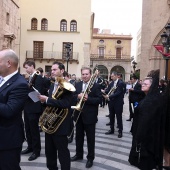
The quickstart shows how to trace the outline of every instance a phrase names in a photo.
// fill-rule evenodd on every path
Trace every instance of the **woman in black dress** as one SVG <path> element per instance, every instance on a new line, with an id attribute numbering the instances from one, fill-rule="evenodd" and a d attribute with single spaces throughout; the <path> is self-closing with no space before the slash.
<path id="1" fill-rule="evenodd" d="M 140 103 L 136 106 L 135 115 L 133 123 L 132 136 L 133 134 L 132 146 L 129 157 L 129 160 L 130 164 L 135 166 L 142 170 L 144 170 L 161 169 L 163 160 L 163 148 L 164 136 L 165 114 L 165 110 L 163 98 L 163 95 L 161 95 L 158 88 L 159 80 L 159 71 L 157 70 L 155 71 L 151 71 L 145 79 L 142 84 L 142 91 L 144 91 L 145 95 L 146 95 L 144 99 L 140 101 Z"/>

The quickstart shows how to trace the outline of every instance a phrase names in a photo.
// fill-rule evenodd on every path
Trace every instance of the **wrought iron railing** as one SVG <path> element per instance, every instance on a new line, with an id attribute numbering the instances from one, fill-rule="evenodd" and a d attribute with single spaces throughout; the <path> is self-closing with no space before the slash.
<path id="1" fill-rule="evenodd" d="M 90 59 L 95 60 L 131 60 L 130 55 L 121 55 L 123 56 L 118 57 L 115 55 L 106 55 L 102 56 L 98 54 L 91 54 L 90 57 Z"/>
<path id="2" fill-rule="evenodd" d="M 26 59 L 48 59 L 63 60 L 67 60 L 67 58 L 66 53 L 54 51 L 46 51 L 40 52 L 30 51 L 26 51 Z M 79 53 L 77 52 L 74 52 L 70 53 L 69 59 L 72 60 L 78 60 L 79 58 Z"/>

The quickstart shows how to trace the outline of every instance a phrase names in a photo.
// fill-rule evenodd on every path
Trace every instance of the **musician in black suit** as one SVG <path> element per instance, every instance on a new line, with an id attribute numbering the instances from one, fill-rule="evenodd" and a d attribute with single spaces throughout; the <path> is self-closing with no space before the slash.
<path id="1" fill-rule="evenodd" d="M 55 107 L 59 109 L 68 109 L 68 114 L 59 127 L 55 132 L 51 134 L 45 133 L 45 151 L 47 167 L 50 170 L 56 170 L 58 169 L 57 164 L 57 154 L 61 165 L 61 170 L 70 170 L 70 153 L 68 149 L 68 141 L 67 136 L 69 135 L 70 129 L 71 116 L 69 110 L 71 106 L 72 96 L 72 92 L 65 89 L 63 89 L 63 93 L 60 98 L 56 99 L 52 98 L 52 94 L 55 92 L 58 85 L 58 83 L 55 77 L 59 77 L 63 78 L 63 75 L 65 68 L 63 64 L 59 62 L 54 62 L 51 69 L 51 75 L 54 80 L 55 78 L 55 82 L 51 85 L 49 92 L 49 97 L 42 95 L 38 96 L 41 102 L 45 102 L 47 106 Z"/>
<path id="2" fill-rule="evenodd" d="M 132 86 L 133 87 L 129 89 L 129 109 L 130 115 L 128 120 L 127 118 L 127 121 L 131 121 L 131 120 L 134 116 L 134 109 L 136 101 L 137 103 L 141 102 L 139 101 L 143 99 L 145 95 L 143 91 L 141 89 L 141 85 L 138 81 L 136 75 L 132 75 L 131 80 Z"/>
<path id="3" fill-rule="evenodd" d="M 21 154 L 27 154 L 31 152 L 33 152 L 29 158 L 27 159 L 30 161 L 34 160 L 38 157 L 40 156 L 41 146 L 40 135 L 38 123 L 39 122 L 39 118 L 42 112 L 42 105 L 40 101 L 36 102 L 34 102 L 28 95 L 27 101 L 24 108 L 24 115 L 25 129 L 28 146 L 25 150 L 22 151 Z M 39 93 L 43 94 L 44 90 L 43 83 L 43 79 L 41 75 L 37 73 L 36 72 L 35 66 L 35 62 L 30 60 L 28 60 L 24 62 L 23 66 L 26 70 L 26 72 L 30 75 L 29 80 L 29 84 L 30 88 L 29 92 L 30 92 L 34 91 L 33 87 L 39 91 Z"/>
<path id="4" fill-rule="evenodd" d="M 114 132 L 115 114 L 116 115 L 118 127 L 118 138 L 121 138 L 122 136 L 123 127 L 122 116 L 124 100 L 124 83 L 120 80 L 118 79 L 117 72 L 112 72 L 111 77 L 112 81 L 109 85 L 108 87 L 104 92 L 108 95 L 104 95 L 107 101 L 108 99 L 109 101 L 108 106 L 109 104 L 109 109 L 110 117 L 109 115 L 110 121 L 110 130 L 104 134 L 107 134 L 105 135 L 111 134 L 115 133 Z M 113 92 L 111 92 L 112 90 L 110 89 L 114 89 Z M 107 94 L 110 93 L 109 95 Z"/>
<path id="5" fill-rule="evenodd" d="M 100 85 L 94 82 L 94 84 L 91 88 L 89 84 L 91 76 L 92 75 L 91 70 L 91 69 L 87 67 L 83 67 L 81 70 L 81 74 L 82 80 L 81 82 L 76 83 L 75 88 L 76 86 L 76 91 L 74 95 L 74 99 L 78 101 L 82 99 L 83 97 L 83 102 L 81 107 L 81 111 L 75 111 L 74 117 L 77 122 L 76 125 L 76 154 L 71 159 L 71 161 L 75 161 L 78 160 L 83 159 L 83 153 L 84 135 L 86 132 L 88 150 L 86 168 L 88 168 L 92 167 L 94 158 L 95 158 L 95 128 L 97 120 L 98 110 L 98 105 L 100 104 L 102 96 L 101 93 L 100 89 Z M 86 93 L 87 89 L 91 90 L 90 91 L 89 94 Z M 79 118 L 76 117 L 80 116 L 79 117 Z"/>
<path id="6" fill-rule="evenodd" d="M 21 170 L 20 165 L 20 155 L 22 147 L 23 142 L 25 138 L 24 135 L 24 126 L 22 116 L 22 112 L 24 104 L 27 98 L 28 92 L 28 85 L 24 77 L 18 73 L 17 66 L 18 68 L 18 63 L 19 61 L 17 56 L 13 50 L 7 49 L 6 50 L 0 51 L 0 76 L 2 76 L 3 80 L 0 84 L 0 137 L 1 135 L 0 144 L 0 170 Z"/>

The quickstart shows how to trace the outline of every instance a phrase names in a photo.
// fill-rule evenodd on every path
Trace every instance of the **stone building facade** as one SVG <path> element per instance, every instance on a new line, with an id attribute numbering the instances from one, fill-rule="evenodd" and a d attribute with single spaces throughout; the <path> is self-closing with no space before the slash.
<path id="1" fill-rule="evenodd" d="M 118 35 L 112 34 L 111 35 L 110 30 L 103 30 L 100 34 L 98 28 L 94 28 L 93 30 L 93 34 L 91 42 L 91 51 L 90 64 L 92 69 L 94 69 L 97 64 L 101 76 L 106 79 L 109 79 L 110 74 L 113 70 L 117 72 L 122 73 L 124 81 L 128 81 L 130 79 L 131 69 L 131 44 L 132 36 L 130 35 Z"/>
<path id="2" fill-rule="evenodd" d="M 170 0 L 166 0 L 162 1 L 158 0 L 143 0 L 142 18 L 141 39 L 141 50 L 140 61 L 138 64 L 140 71 L 141 78 L 144 78 L 150 70 L 156 69 L 160 69 L 160 78 L 164 77 L 165 73 L 165 61 L 162 56 L 154 47 L 154 45 L 162 44 L 160 35 L 164 32 L 164 28 L 170 21 Z M 168 78 L 170 78 L 170 64 L 168 63 L 169 68 L 168 71 Z"/>
<path id="3" fill-rule="evenodd" d="M 13 49 L 19 56 L 20 40 L 20 15 L 19 11 L 20 7 L 19 4 L 19 0 L 1 0 L 0 3 L 0 22 L 1 20 L 0 29 L 0 50 L 8 48 L 9 48 Z"/>
<path id="4" fill-rule="evenodd" d="M 94 18 L 94 15 L 91 11 L 91 0 L 82 0 L 84 1 L 76 0 L 57 0 L 44 1 L 40 0 L 25 0 L 20 2 L 21 6 L 21 52 L 22 58 L 21 63 L 21 67 L 24 61 L 30 59 L 35 61 L 37 67 L 41 67 L 47 72 L 51 71 L 51 66 L 54 61 L 59 61 L 63 63 L 68 70 L 69 74 L 76 74 L 78 78 L 81 75 L 80 70 L 82 66 L 90 66 L 90 51 L 91 37 Z M 71 45 L 68 52 L 67 50 L 67 44 Z M 25 69 L 21 68 L 21 73 L 25 73 Z"/>

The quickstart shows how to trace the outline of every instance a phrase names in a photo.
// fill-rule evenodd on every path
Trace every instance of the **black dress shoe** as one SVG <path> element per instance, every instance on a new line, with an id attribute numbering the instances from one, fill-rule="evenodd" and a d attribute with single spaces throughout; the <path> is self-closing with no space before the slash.
<path id="1" fill-rule="evenodd" d="M 32 161 L 36 159 L 40 156 L 40 154 L 36 154 L 34 153 L 27 159 L 30 161 Z"/>
<path id="2" fill-rule="evenodd" d="M 113 134 L 114 134 L 114 131 L 113 130 L 109 130 L 109 131 L 105 133 L 106 135 Z"/>
<path id="3" fill-rule="evenodd" d="M 93 165 L 93 161 L 91 160 L 87 160 L 86 167 L 87 168 L 91 168 Z"/>
<path id="4" fill-rule="evenodd" d="M 27 154 L 33 152 L 33 150 L 28 148 L 26 149 L 22 151 L 21 150 L 21 154 Z"/>
<path id="5" fill-rule="evenodd" d="M 122 138 L 123 134 L 122 136 L 122 132 L 119 132 L 118 134 L 118 138 Z"/>
<path id="6" fill-rule="evenodd" d="M 72 157 L 71 158 L 72 163 L 73 161 L 82 160 L 84 158 L 76 155 Z"/>
<path id="7" fill-rule="evenodd" d="M 110 124 L 110 122 L 105 125 L 107 126 L 111 125 Z"/>
<path id="8" fill-rule="evenodd" d="M 131 117 L 130 119 L 125 120 L 127 121 L 131 121 Z"/>

